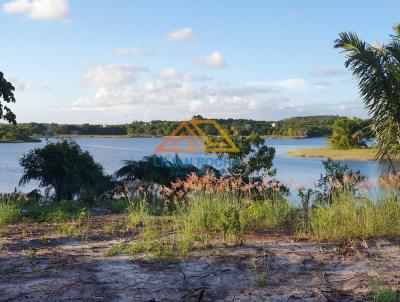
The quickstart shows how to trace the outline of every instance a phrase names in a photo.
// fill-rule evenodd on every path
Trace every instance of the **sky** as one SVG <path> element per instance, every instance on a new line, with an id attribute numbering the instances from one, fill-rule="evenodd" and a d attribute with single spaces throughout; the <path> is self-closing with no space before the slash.
<path id="1" fill-rule="evenodd" d="M 356 83 L 344 66 L 344 54 L 333 48 L 333 42 L 341 31 L 353 31 L 369 43 L 384 42 L 388 39 L 393 25 L 399 22 L 400 1 L 390 0 L 316 1 L 312 0 L 248 1 L 136 0 L 0 0 L 0 26 L 2 37 L 0 52 L 0 70 L 15 87 L 16 104 L 12 106 L 19 122 L 38 122 L 115 124 L 131 122 L 135 120 L 186 120 L 198 114 L 208 118 L 247 118 L 259 120 L 276 120 L 296 116 L 331 114 L 361 117 L 368 117 L 358 93 Z"/>

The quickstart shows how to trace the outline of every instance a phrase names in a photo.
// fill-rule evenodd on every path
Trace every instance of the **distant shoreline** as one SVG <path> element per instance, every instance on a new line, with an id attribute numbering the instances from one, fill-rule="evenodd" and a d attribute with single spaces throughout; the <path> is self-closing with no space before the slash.
<path id="1" fill-rule="evenodd" d="M 286 152 L 286 155 L 293 157 L 316 158 L 331 158 L 335 160 L 343 160 L 364 161 L 370 161 L 374 160 L 377 152 L 375 149 L 350 149 L 342 150 L 334 149 L 327 147 L 323 148 L 304 148 Z"/>
<path id="2" fill-rule="evenodd" d="M 37 142 L 38 143 L 43 141 L 41 140 L 48 138 L 52 139 L 79 138 L 163 138 L 169 136 L 157 135 L 114 135 L 80 134 L 72 134 L 70 135 L 60 135 L 44 137 L 33 137 L 29 139 L 25 140 L 0 140 L 0 143 L 33 143 Z M 299 139 L 318 138 L 322 137 L 316 137 L 296 136 L 274 135 L 261 135 L 262 138 L 267 139 Z"/>
<path id="3" fill-rule="evenodd" d="M 42 142 L 42 140 L 38 138 L 29 138 L 31 139 L 21 140 L 0 140 L 0 144 L 3 143 L 38 143 Z"/>
<path id="4" fill-rule="evenodd" d="M 48 138 L 162 138 L 167 137 L 169 136 L 159 135 L 105 135 L 87 134 L 89 135 L 83 134 L 74 134 L 70 135 L 63 135 L 51 136 Z M 316 138 L 320 138 L 322 137 L 317 137 L 295 136 L 273 135 L 261 135 L 262 138 L 277 139 L 297 139 Z"/>

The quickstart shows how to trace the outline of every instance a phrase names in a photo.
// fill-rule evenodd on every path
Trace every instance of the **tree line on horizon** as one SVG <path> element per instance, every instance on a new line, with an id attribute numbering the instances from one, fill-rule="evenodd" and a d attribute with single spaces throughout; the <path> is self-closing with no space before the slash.
<path id="1" fill-rule="evenodd" d="M 116 125 L 82 124 L 29 123 L 23 123 L 16 125 L 0 124 L 0 140 L 24 140 L 29 137 L 33 136 L 38 137 L 70 135 L 112 135 L 116 136 L 120 135 L 129 136 L 167 136 L 171 134 L 181 121 L 168 121 L 157 120 L 149 122 L 137 121 L 127 124 Z M 254 133 L 261 135 L 271 135 L 293 137 L 318 137 L 331 135 L 334 123 L 339 119 L 344 118 L 336 115 L 322 115 L 320 116 L 310 116 L 289 118 L 278 121 L 260 121 L 248 119 L 215 119 L 218 123 L 232 135 L 244 136 L 248 136 Z M 215 128 L 205 125 L 203 130 L 209 135 L 218 135 Z M 203 119 L 200 115 L 192 118 Z"/>

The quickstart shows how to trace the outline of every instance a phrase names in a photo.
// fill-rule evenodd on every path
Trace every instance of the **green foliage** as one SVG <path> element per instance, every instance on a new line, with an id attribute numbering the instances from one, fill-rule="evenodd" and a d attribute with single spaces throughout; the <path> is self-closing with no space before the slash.
<path id="1" fill-rule="evenodd" d="M 342 49 L 346 54 L 346 59 L 345 66 L 350 69 L 358 82 L 360 94 L 364 101 L 365 106 L 371 116 L 373 130 L 376 138 L 378 150 L 377 158 L 386 163 L 389 170 L 396 171 L 393 161 L 400 155 L 400 108 L 399 104 L 400 94 L 400 24 L 393 27 L 394 33 L 388 43 L 380 45 L 371 45 L 361 40 L 356 33 L 346 32 L 339 33 L 339 37 L 335 42 L 334 47 Z"/>
<path id="2" fill-rule="evenodd" d="M 14 198 L 0 198 L 0 224 L 15 223 L 24 220 L 39 222 L 51 222 L 58 223 L 70 221 L 75 219 L 86 220 L 89 214 L 87 208 L 81 203 L 74 201 L 41 202 L 33 199 L 22 201 Z"/>
<path id="3" fill-rule="evenodd" d="M 66 236 L 72 236 L 77 237 L 82 235 L 82 231 L 80 226 L 75 223 L 67 223 L 63 222 L 58 225 L 58 232 L 63 235 Z"/>
<path id="4" fill-rule="evenodd" d="M 104 200 L 102 204 L 104 207 L 110 210 L 115 213 L 122 213 L 127 211 L 129 204 L 127 200 L 125 199 L 112 199 L 110 200 Z"/>
<path id="5" fill-rule="evenodd" d="M 180 123 L 179 121 L 162 121 L 156 120 L 149 122 L 136 121 L 129 124 L 113 125 L 97 125 L 81 124 L 83 125 L 32 123 L 20 124 L 14 127 L 14 132 L 21 130 L 29 136 L 55 136 L 66 135 L 70 136 L 79 135 L 85 135 L 89 136 L 93 135 L 116 136 L 126 135 L 131 136 L 169 136 Z M 235 135 L 240 136 L 247 136 L 252 133 L 269 136 L 308 137 L 326 136 L 332 134 L 332 127 L 335 120 L 340 118 L 337 116 L 306 116 L 304 117 L 295 117 L 273 122 L 274 121 L 259 121 L 244 119 L 217 119 L 216 121 L 225 129 Z M 218 135 L 216 128 L 205 125 L 203 131 L 209 135 Z M 200 116 L 194 116 L 193 119 L 205 119 Z"/>
<path id="6" fill-rule="evenodd" d="M 14 95 L 15 87 L 9 82 L 4 78 L 4 74 L 0 71 L 0 101 L 2 98 L 5 103 L 15 103 L 15 99 Z M 0 102 L 0 119 L 3 119 L 10 123 L 15 124 L 16 124 L 16 117 L 15 115 L 7 105 Z"/>
<path id="7" fill-rule="evenodd" d="M 328 139 L 332 147 L 338 149 L 350 149 L 355 148 L 366 147 L 366 139 L 369 130 L 366 122 L 360 119 L 339 119 L 334 123 L 332 136 Z"/>
<path id="8" fill-rule="evenodd" d="M 31 138 L 28 131 L 25 129 L 21 127 L 19 127 L 15 125 L 0 125 L 0 142 L 19 141 L 28 141 L 37 142 L 41 140 Z"/>
<path id="9" fill-rule="evenodd" d="M 13 202 L 6 202 L 0 201 L 0 225 L 4 224 L 13 223 L 20 221 L 22 217 L 21 209 L 21 205 L 17 203 Z"/>
<path id="10" fill-rule="evenodd" d="M 199 169 L 191 165 L 183 163 L 177 155 L 174 161 L 171 161 L 158 155 L 145 156 L 142 160 L 136 161 L 124 161 L 124 166 L 116 171 L 115 175 L 119 178 L 126 180 L 138 180 L 165 185 L 169 183 L 177 178 L 184 177 L 192 172 L 199 172 Z"/>
<path id="11" fill-rule="evenodd" d="M 377 291 L 374 296 L 374 302 L 399 302 L 400 300 L 400 291 L 396 291 L 390 288 L 382 288 Z"/>
<path id="12" fill-rule="evenodd" d="M 329 136 L 332 132 L 332 128 L 335 121 L 340 118 L 339 116 L 328 115 L 324 116 L 315 116 L 295 117 L 282 120 L 278 122 L 272 134 L 287 136 L 310 137 Z"/>
<path id="13" fill-rule="evenodd" d="M 313 239 L 321 241 L 344 241 L 348 239 L 364 239 L 372 237 L 395 237 L 400 235 L 400 202 L 395 196 L 389 196 L 374 203 L 365 198 L 357 198 L 352 194 L 348 192 L 343 192 L 340 194 L 335 195 L 334 199 L 331 205 L 317 205 L 310 215 L 310 225 Z"/>
<path id="14" fill-rule="evenodd" d="M 317 196 L 319 203 L 324 203 L 331 204 L 335 195 L 344 191 L 352 192 L 353 193 L 357 190 L 357 186 L 364 178 L 359 171 L 353 171 L 346 165 L 328 158 L 328 159 L 322 162 L 325 170 L 325 174 L 320 176 L 317 186 L 319 190 Z"/>
<path id="15" fill-rule="evenodd" d="M 275 149 L 271 147 L 267 147 L 265 144 L 265 140 L 258 135 L 254 133 L 247 137 L 232 137 L 240 152 L 219 153 L 219 157 L 224 157 L 229 159 L 232 165 L 228 168 L 228 172 L 233 176 L 237 177 L 239 176 L 246 180 L 249 180 L 251 176 L 274 175 L 276 171 L 272 169 L 272 163 L 275 153 Z"/>
<path id="16" fill-rule="evenodd" d="M 48 203 L 42 203 L 35 200 L 30 200 L 32 201 L 27 202 L 24 208 L 24 216 L 28 219 L 35 221 L 42 222 L 53 222 L 58 223 L 70 221 L 86 215 L 87 211 L 83 204 L 72 201 L 60 201 Z"/>
<path id="17" fill-rule="evenodd" d="M 289 204 L 283 200 L 279 200 L 274 202 L 269 200 L 264 201 L 250 202 L 241 201 L 239 202 L 233 202 L 227 199 L 215 197 L 207 200 L 200 197 L 191 200 L 189 208 L 178 212 L 176 218 L 176 230 L 182 254 L 188 251 L 197 242 L 206 245 L 212 243 L 214 239 L 221 238 L 226 241 L 236 244 L 240 244 L 244 242 L 246 234 L 262 230 L 269 229 L 283 228 L 287 227 L 292 217 L 293 211 Z"/>
<path id="18" fill-rule="evenodd" d="M 215 194 L 211 199 L 198 196 L 193 197 L 187 207 L 181 206 L 170 216 L 152 216 L 146 208 L 130 210 L 127 221 L 129 226 L 140 232 L 140 240 L 132 244 L 126 244 L 113 247 L 109 253 L 113 255 L 121 253 L 139 253 L 144 252 L 149 253 L 159 260 L 164 261 L 174 256 L 188 254 L 195 246 L 207 246 L 218 240 L 237 245 L 243 243 L 247 234 L 268 229 L 287 228 L 294 214 L 293 208 L 284 200 L 251 202 L 242 200 L 234 201 Z"/>
<path id="19" fill-rule="evenodd" d="M 25 184 L 32 180 L 38 180 L 41 187 L 54 190 L 54 196 L 56 200 L 71 200 L 75 197 L 80 197 L 88 202 L 94 200 L 88 200 L 89 195 L 93 198 L 111 187 L 110 178 L 105 176 L 103 172 L 103 168 L 93 160 L 92 156 L 87 152 L 83 152 L 76 143 L 68 141 L 63 141 L 56 143 L 48 143 L 45 147 L 32 150 L 20 159 L 20 163 L 24 170 L 24 173 L 20 181 L 20 185 Z"/>

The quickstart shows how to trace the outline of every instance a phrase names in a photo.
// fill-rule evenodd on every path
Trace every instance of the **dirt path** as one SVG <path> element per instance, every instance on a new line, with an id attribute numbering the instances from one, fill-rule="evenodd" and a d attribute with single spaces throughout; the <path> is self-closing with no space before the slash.
<path id="1" fill-rule="evenodd" d="M 0 255 L 0 301 L 190 301 L 367 301 L 373 276 L 378 276 L 381 281 L 400 288 L 400 241 L 373 240 L 368 245 L 342 246 L 295 241 L 289 236 L 274 234 L 249 238 L 242 247 L 219 247 L 195 252 L 188 258 L 165 263 L 149 260 L 144 257 L 120 256 L 108 257 L 104 256 L 105 249 L 123 240 L 133 239 L 136 235 L 118 227 L 121 221 L 119 216 L 93 218 L 93 231 L 88 238 L 67 238 L 60 236 L 43 237 L 55 226 L 49 225 L 9 225 L 1 238 L 2 248 Z M 112 235 L 105 235 L 99 227 L 112 223 L 117 226 Z M 31 230 L 27 235 L 25 229 Z"/>

